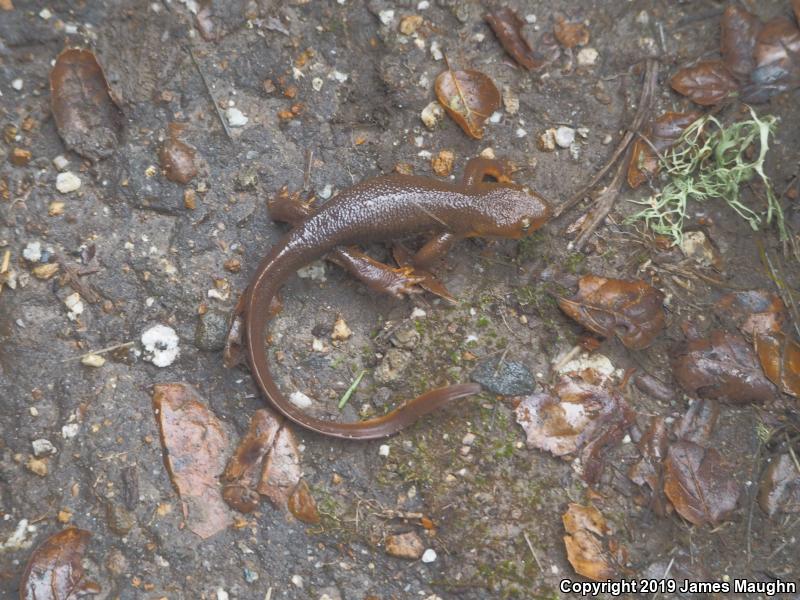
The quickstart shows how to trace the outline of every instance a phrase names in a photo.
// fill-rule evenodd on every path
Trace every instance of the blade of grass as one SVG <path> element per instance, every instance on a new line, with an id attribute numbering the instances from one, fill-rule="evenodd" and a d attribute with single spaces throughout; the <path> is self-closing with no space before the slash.
<path id="1" fill-rule="evenodd" d="M 338 406 L 339 410 L 343 409 L 346 404 L 359 385 L 367 370 L 362 370 L 357 376 L 353 382 L 350 386 L 345 392 L 339 401 Z"/>

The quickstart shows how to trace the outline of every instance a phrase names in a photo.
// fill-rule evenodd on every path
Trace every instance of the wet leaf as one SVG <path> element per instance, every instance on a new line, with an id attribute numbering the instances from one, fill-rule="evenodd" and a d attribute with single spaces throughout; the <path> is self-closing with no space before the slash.
<path id="1" fill-rule="evenodd" d="M 665 516 L 665 499 L 663 495 L 663 462 L 666 456 L 668 443 L 668 433 L 665 418 L 661 416 L 654 416 L 650 418 L 648 427 L 637 444 L 641 457 L 638 462 L 631 465 L 628 471 L 629 478 L 639 486 L 647 485 L 650 489 L 651 497 L 650 506 L 653 511 L 660 516 Z"/>
<path id="2" fill-rule="evenodd" d="M 716 450 L 704 447 L 689 441 L 678 441 L 670 446 L 665 463 L 664 492 L 679 514 L 688 521 L 696 525 L 717 524 L 729 516 L 735 510 L 739 495 L 739 486 L 730 475 L 729 468 L 724 463 L 721 456 Z"/>
<path id="3" fill-rule="evenodd" d="M 182 383 L 154 385 L 153 405 L 157 415 L 167 470 L 181 500 L 188 528 L 202 538 L 208 538 L 229 526 L 233 520 L 224 502 L 218 478 L 223 471 L 225 451 L 228 445 L 227 437 L 220 422 L 208 408 L 202 398 L 192 386 Z"/>
<path id="4" fill-rule="evenodd" d="M 761 290 L 749 290 L 745 291 L 734 291 L 720 298 L 715 305 L 719 314 L 726 316 L 732 319 L 736 327 L 744 334 L 751 337 L 779 332 L 785 320 L 785 307 L 782 301 L 777 295 Z"/>
<path id="5" fill-rule="evenodd" d="M 448 69 L 439 74 L 435 82 L 435 91 L 439 101 L 448 113 L 470 137 L 481 139 L 483 135 L 483 125 L 487 118 L 501 106 L 501 96 L 493 82 L 488 76 L 481 72 L 473 70 L 461 71 L 455 71 Z"/>
<path id="6" fill-rule="evenodd" d="M 557 17 L 554 27 L 554 34 L 557 41 L 565 48 L 570 49 L 579 46 L 583 46 L 589 43 L 590 35 L 588 28 L 582 23 L 567 22 L 563 17 Z"/>
<path id="7" fill-rule="evenodd" d="M 779 332 L 771 334 L 755 336 L 755 348 L 762 369 L 767 378 L 780 388 L 782 392 L 800 398 L 800 345 L 792 336 Z"/>
<path id="8" fill-rule="evenodd" d="M 793 459 L 790 454 L 784 454 L 773 458 L 763 477 L 759 490 L 758 502 L 760 506 L 770 517 L 780 513 L 800 513 L 800 469 Z"/>
<path id="9" fill-rule="evenodd" d="M 596 581 L 602 581 L 616 577 L 616 571 L 606 545 L 606 537 L 609 531 L 604 518 L 600 512 L 594 507 L 570 503 L 566 512 L 562 515 L 562 519 L 566 533 L 564 540 L 568 560 L 576 572 L 583 576 Z"/>
<path id="10" fill-rule="evenodd" d="M 298 484 L 301 478 L 299 454 L 294 436 L 290 429 L 283 426 L 276 435 L 271 452 L 264 464 L 261 479 L 257 489 L 260 494 L 267 497 L 279 508 L 286 508 L 290 495 Z"/>
<path id="11" fill-rule="evenodd" d="M 298 520 L 310 524 L 317 524 L 321 521 L 315 502 L 308 485 L 305 480 L 301 479 L 292 492 L 288 499 L 288 509 Z"/>
<path id="12" fill-rule="evenodd" d="M 785 17 L 779 17 L 766 22 L 758 35 L 755 50 L 755 67 L 751 74 L 751 82 L 745 89 L 743 100 L 753 102 L 762 102 L 777 94 L 800 86 L 800 31 L 794 23 Z"/>
<path id="13" fill-rule="evenodd" d="M 758 364 L 755 353 L 741 336 L 716 330 L 707 338 L 695 339 L 679 344 L 673 352 L 672 361 L 673 374 L 680 385 L 685 391 L 699 397 L 719 400 L 732 403 L 762 403 L 772 398 L 774 394 L 774 387 L 764 376 Z"/>
<path id="14" fill-rule="evenodd" d="M 520 65 L 530 71 L 542 69 L 552 58 L 536 52 L 524 34 L 523 30 L 525 23 L 512 9 L 505 7 L 496 11 L 488 13 L 485 18 L 506 52 Z"/>
<path id="15" fill-rule="evenodd" d="M 35 549 L 30 558 L 20 581 L 20 600 L 70 600 L 100 593 L 100 585 L 86 579 L 82 563 L 83 557 L 91 536 L 90 532 L 75 528 L 69 528 L 49 536 Z"/>
<path id="16" fill-rule="evenodd" d="M 110 156 L 114 151 L 118 143 L 118 137 L 122 124 L 122 114 L 112 98 L 104 73 L 92 51 L 73 48 L 68 48 L 59 55 L 50 74 L 51 106 L 57 129 L 66 147 L 87 158 L 98 160 Z"/>
<path id="17" fill-rule="evenodd" d="M 721 20 L 721 53 L 724 61 L 734 75 L 742 79 L 748 79 L 755 65 L 755 53 L 756 39 L 762 26 L 761 22 L 756 16 L 745 9 L 735 4 L 731 4 L 726 9 Z"/>
<path id="18" fill-rule="evenodd" d="M 690 99 L 697 104 L 705 106 L 717 104 L 738 94 L 739 84 L 724 62 L 716 60 L 711 60 L 700 62 L 693 66 L 679 70 L 669 81 L 674 90 Z"/>
<path id="19" fill-rule="evenodd" d="M 655 338 L 665 328 L 665 319 L 663 307 L 663 293 L 641 280 L 629 281 L 610 279 L 594 275 L 588 275 L 580 278 L 578 293 L 572 299 L 558 298 L 558 304 L 565 313 L 588 329 L 605 337 L 616 335 L 625 346 L 631 349 L 643 349 L 652 344 Z"/>
<path id="20" fill-rule="evenodd" d="M 222 480 L 224 484 L 223 495 L 226 502 L 235 509 L 245 513 L 251 512 L 257 508 L 260 501 L 260 496 L 257 491 L 263 468 L 263 460 L 272 447 L 276 435 L 280 427 L 281 420 L 270 411 L 266 409 L 258 409 L 252 416 L 248 430 L 228 463 L 222 476 Z"/>
<path id="21" fill-rule="evenodd" d="M 553 394 L 534 394 L 523 399 L 516 409 L 516 419 L 526 433 L 527 447 L 550 451 L 553 455 L 569 459 L 576 454 L 580 454 L 584 480 L 590 483 L 597 483 L 602 472 L 604 451 L 620 442 L 633 419 L 633 413 L 618 391 L 603 386 L 609 382 L 601 378 L 593 370 L 586 370 L 576 375 L 563 376 L 553 389 Z"/>
<path id="22" fill-rule="evenodd" d="M 161 149 L 159 155 L 161 167 L 165 172 L 167 179 L 182 184 L 186 184 L 197 175 L 198 170 L 195 162 L 196 150 L 179 139 L 183 126 L 177 123 L 170 123 L 168 127 L 168 136 Z"/>
<path id="23" fill-rule="evenodd" d="M 713 400 L 698 400 L 693 402 L 681 420 L 676 425 L 674 429 L 674 433 L 677 438 L 681 440 L 688 441 L 705 446 L 709 445 L 713 431 L 716 425 L 719 415 L 719 405 Z"/>
<path id="24" fill-rule="evenodd" d="M 649 178 L 654 176 L 660 171 L 660 163 L 656 151 L 661 155 L 678 141 L 684 130 L 687 127 L 702 115 L 696 111 L 681 113 L 667 112 L 656 119 L 646 130 L 644 134 L 648 141 L 638 138 L 634 142 L 627 173 L 627 180 L 631 188 L 637 188 Z"/>

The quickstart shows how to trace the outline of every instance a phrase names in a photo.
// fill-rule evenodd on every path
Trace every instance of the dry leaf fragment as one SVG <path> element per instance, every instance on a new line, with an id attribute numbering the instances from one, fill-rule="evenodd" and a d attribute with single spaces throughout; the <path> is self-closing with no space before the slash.
<path id="1" fill-rule="evenodd" d="M 208 408 L 202 398 L 192 386 L 183 383 L 155 384 L 152 402 L 157 414 L 166 466 L 171 479 L 181 499 L 188 529 L 205 539 L 230 526 L 232 519 L 223 499 L 218 478 L 225 467 L 224 458 L 228 444 L 225 432 L 220 422 Z"/>
<path id="2" fill-rule="evenodd" d="M 483 135 L 483 123 L 501 106 L 501 95 L 491 79 L 482 72 L 473 70 L 459 71 L 454 71 L 449 68 L 438 75 L 435 84 L 435 91 L 439 101 L 448 113 L 470 137 L 481 139 Z"/>
<path id="3" fill-rule="evenodd" d="M 101 593 L 100 585 L 86 579 L 82 561 L 91 536 L 90 532 L 71 527 L 52 535 L 43 541 L 33 552 L 23 573 L 20 583 L 20 600 L 70 600 Z"/>
<path id="4" fill-rule="evenodd" d="M 665 113 L 653 121 L 644 134 L 646 140 L 639 138 L 635 139 L 627 173 L 627 180 L 631 188 L 637 188 L 649 178 L 657 174 L 661 168 L 658 154 L 662 154 L 674 145 L 687 127 L 702 115 L 697 110 L 683 113 L 669 112 Z"/>
<path id="5" fill-rule="evenodd" d="M 606 278 L 594 275 L 588 275 L 580 278 L 578 293 L 572 298 L 557 298 L 559 307 L 569 316 L 588 329 L 605 337 L 616 335 L 626 347 L 636 350 L 645 348 L 652 344 L 655 338 L 665 328 L 665 319 L 663 307 L 663 293 L 641 280 L 629 281 Z"/>
<path id="6" fill-rule="evenodd" d="M 745 291 L 735 291 L 725 295 L 715 303 L 718 313 L 731 318 L 737 328 L 744 334 L 751 337 L 779 332 L 785 320 L 785 306 L 780 298 L 776 295 L 763 290 L 749 290 Z"/>
<path id="7" fill-rule="evenodd" d="M 68 148 L 87 158 L 98 160 L 110 156 L 117 146 L 119 132 L 123 123 L 121 111 L 112 98 L 110 90 L 102 69 L 92 51 L 74 48 L 68 48 L 59 55 L 50 73 L 51 105 L 54 118 L 59 134 Z"/>
<path id="8" fill-rule="evenodd" d="M 673 352 L 672 363 L 673 373 L 677 381 L 684 390 L 699 397 L 719 400 L 732 403 L 762 403 L 772 398 L 774 394 L 774 387 L 764 376 L 758 364 L 756 356 L 752 349 L 741 336 L 716 330 L 708 337 L 692 340 L 679 344 Z"/>
<path id="9" fill-rule="evenodd" d="M 780 388 L 782 392 L 800 398 L 800 345 L 793 337 L 782 332 L 755 336 L 755 348 L 762 369 L 767 378 Z"/>
<path id="10" fill-rule="evenodd" d="M 705 106 L 717 104 L 738 94 L 739 85 L 733 74 L 723 61 L 716 60 L 700 61 L 696 65 L 679 70 L 670 80 L 670 84 L 674 90 L 690 99 L 697 104 Z"/>
<path id="11" fill-rule="evenodd" d="M 554 34 L 557 41 L 565 48 L 569 49 L 588 44 L 590 39 L 590 34 L 588 28 L 582 23 L 567 22 L 563 17 L 557 17 L 554 27 Z"/>
<path id="12" fill-rule="evenodd" d="M 717 402 L 713 400 L 698 400 L 693 402 L 681 420 L 676 425 L 674 429 L 675 436 L 680 440 L 689 441 L 705 446 L 709 445 L 714 428 L 718 419 L 720 410 Z"/>
<path id="13" fill-rule="evenodd" d="M 639 486 L 649 486 L 651 495 L 650 506 L 653 511 L 660 516 L 665 516 L 665 499 L 663 495 L 663 462 L 666 456 L 668 444 L 668 432 L 665 418 L 661 416 L 654 416 L 650 418 L 648 427 L 637 444 L 641 457 L 638 462 L 631 465 L 628 471 L 629 478 Z"/>
<path id="14" fill-rule="evenodd" d="M 310 524 L 318 524 L 320 521 L 320 516 L 315 502 L 308 485 L 304 479 L 301 479 L 288 498 L 288 509 L 298 520 Z"/>
<path id="15" fill-rule="evenodd" d="M 235 509 L 245 513 L 251 512 L 257 508 L 261 498 L 256 490 L 261 477 L 263 466 L 262 461 L 272 447 L 276 434 L 280 427 L 281 420 L 266 408 L 255 411 L 251 419 L 248 430 L 228 463 L 222 476 L 224 484 L 223 495 L 226 502 Z"/>
<path id="16" fill-rule="evenodd" d="M 748 79 L 755 66 L 755 52 L 756 40 L 762 24 L 758 17 L 736 4 L 730 4 L 726 9 L 721 20 L 721 53 L 724 61 L 734 75 L 743 79 Z"/>
<path id="17" fill-rule="evenodd" d="M 783 454 L 773 458 L 763 477 L 759 490 L 758 502 L 761 507 L 770 517 L 780 513 L 800 513 L 800 470 L 790 454 Z"/>
<path id="18" fill-rule="evenodd" d="M 563 515 L 562 519 L 566 533 L 564 539 L 568 560 L 577 573 L 583 576 L 596 581 L 604 581 L 615 577 L 616 572 L 605 543 L 609 530 L 604 518 L 600 512 L 594 507 L 570 503 L 567 510 Z"/>
<path id="19" fill-rule="evenodd" d="M 301 478 L 299 453 L 294 436 L 290 429 L 283 426 L 276 435 L 271 452 L 264 463 L 261 479 L 257 489 L 260 494 L 267 497 L 279 508 L 286 508 L 290 495 L 299 483 Z"/>
<path id="20" fill-rule="evenodd" d="M 167 139 L 161 149 L 159 155 L 161 167 L 165 172 L 167 179 L 182 184 L 186 184 L 197 175 L 198 170 L 195 162 L 196 150 L 179 139 L 183 127 L 177 123 L 170 123 L 168 127 L 168 134 Z"/>
<path id="21" fill-rule="evenodd" d="M 729 516 L 735 510 L 739 495 L 739 487 L 730 475 L 729 470 L 716 450 L 704 447 L 689 441 L 678 441 L 670 446 L 665 463 L 664 492 L 679 514 L 688 521 L 696 525 L 717 524 Z"/>
<path id="22" fill-rule="evenodd" d="M 541 69 L 549 62 L 547 58 L 535 52 L 523 33 L 524 21 L 512 9 L 505 7 L 497 11 L 488 13 L 485 18 L 506 52 L 520 65 L 530 71 Z"/>

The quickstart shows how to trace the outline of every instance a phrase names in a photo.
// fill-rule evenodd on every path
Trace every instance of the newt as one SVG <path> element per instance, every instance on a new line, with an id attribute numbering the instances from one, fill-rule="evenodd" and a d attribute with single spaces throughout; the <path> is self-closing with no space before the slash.
<path id="1" fill-rule="evenodd" d="M 402 296 L 413 293 L 421 286 L 447 298 L 449 294 L 426 269 L 460 240 L 471 237 L 520 239 L 542 226 L 550 216 L 550 207 L 542 197 L 512 182 L 509 165 L 502 161 L 474 157 L 467 163 L 461 182 L 451 183 L 411 175 L 393 174 L 372 178 L 343 191 L 315 211 L 310 205 L 292 201 L 285 193 L 269 203 L 271 217 L 295 225 L 270 251 L 260 263 L 248 287 L 239 299 L 226 350 L 226 364 L 234 363 L 237 348 L 244 351 L 252 374 L 259 388 L 272 406 L 295 423 L 318 433 L 344 439 L 373 439 L 392 435 L 429 413 L 450 402 L 480 392 L 480 385 L 473 383 L 452 385 L 428 391 L 383 416 L 353 423 L 343 423 L 313 418 L 294 405 L 278 388 L 269 369 L 265 338 L 268 321 L 280 309 L 278 292 L 287 279 L 299 269 L 318 259 L 325 257 L 342 266 L 376 291 Z M 359 250 L 357 244 L 394 240 L 425 233 L 432 235 L 416 254 L 402 257 L 403 264 L 397 269 L 378 262 Z"/>

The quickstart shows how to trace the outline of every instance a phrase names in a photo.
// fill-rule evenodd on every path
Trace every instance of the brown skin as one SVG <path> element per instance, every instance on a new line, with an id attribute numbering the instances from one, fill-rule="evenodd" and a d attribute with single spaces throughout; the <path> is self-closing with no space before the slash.
<path id="1" fill-rule="evenodd" d="M 280 392 L 269 370 L 264 336 L 269 318 L 274 314 L 278 291 L 285 281 L 300 268 L 325 256 L 357 275 L 373 289 L 399 295 L 410 292 L 420 280 L 413 267 L 423 269 L 460 239 L 474 236 L 519 239 L 542 227 L 550 215 L 550 208 L 542 198 L 511 183 L 506 163 L 484 159 L 473 159 L 467 165 L 462 183 L 452 184 L 410 175 L 389 175 L 368 180 L 342 192 L 314 213 L 307 205 L 274 204 L 273 217 L 297 224 L 261 262 L 236 311 L 243 336 L 243 342 L 252 374 L 263 394 L 276 409 L 295 423 L 321 434 L 348 439 L 372 439 L 392 435 L 428 413 L 453 400 L 478 393 L 481 388 L 476 384 L 459 384 L 429 391 L 382 417 L 354 423 L 340 423 L 312 418 L 296 407 Z M 390 240 L 427 232 L 433 237 L 406 266 L 396 269 L 383 265 L 352 248 L 354 244 Z M 496 182 L 485 182 L 487 176 L 495 177 Z"/>

